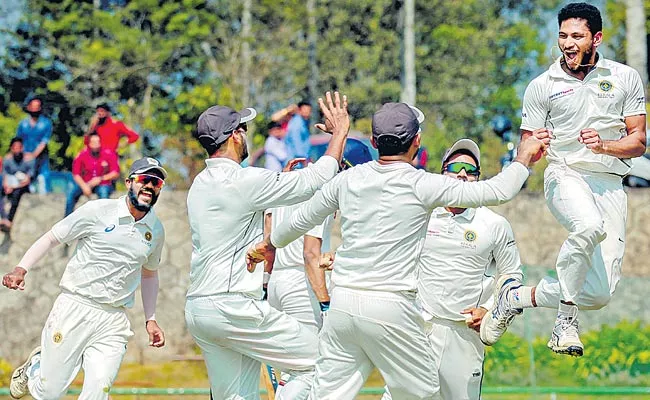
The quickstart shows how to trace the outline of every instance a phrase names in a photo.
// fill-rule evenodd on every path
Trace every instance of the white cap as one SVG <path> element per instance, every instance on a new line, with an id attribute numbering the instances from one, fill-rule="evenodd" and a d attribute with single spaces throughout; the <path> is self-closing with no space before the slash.
<path id="1" fill-rule="evenodd" d="M 480 167 L 480 150 L 478 145 L 474 141 L 470 139 L 465 138 L 457 141 L 444 153 L 442 160 L 443 166 L 447 160 L 451 155 L 460 150 L 465 150 L 471 153 L 476 159 L 478 163 L 477 167 Z"/>

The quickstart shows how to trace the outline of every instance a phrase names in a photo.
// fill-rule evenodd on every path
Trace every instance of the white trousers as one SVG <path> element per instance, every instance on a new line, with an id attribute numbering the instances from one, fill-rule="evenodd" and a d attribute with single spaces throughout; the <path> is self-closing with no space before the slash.
<path id="1" fill-rule="evenodd" d="M 471 329 L 462 321 L 453 321 L 435 318 L 431 320 L 428 330 L 428 337 L 438 364 L 438 375 L 442 399 L 447 400 L 480 400 L 483 372 L 484 347 L 477 332 Z"/>
<path id="2" fill-rule="evenodd" d="M 114 381 L 125 353 L 128 340 L 133 334 L 124 309 L 101 305 L 78 295 L 63 293 L 56 300 L 42 332 L 40 361 L 36 361 L 28 370 L 28 385 L 31 396 L 37 400 L 55 400 L 64 397 L 68 388 L 82 367 L 84 371 L 84 380 L 79 400 L 108 400 L 108 392 Z"/>
<path id="3" fill-rule="evenodd" d="M 558 279 L 544 278 L 536 288 L 536 301 L 538 306 L 556 308 L 560 300 L 571 301 L 583 309 L 600 309 L 608 303 L 620 279 L 622 262 L 625 248 L 625 229 L 627 210 L 627 196 L 623 189 L 620 177 L 610 174 L 581 172 L 564 165 L 553 164 L 548 166 L 545 172 L 545 196 L 549 209 L 554 216 L 569 232 L 568 238 L 561 247 L 556 266 Z"/>
<path id="4" fill-rule="evenodd" d="M 431 377 L 436 375 L 440 383 L 440 392 L 442 400 L 479 400 L 481 395 L 481 388 L 483 375 L 484 347 L 477 332 L 467 327 L 463 321 L 453 321 L 435 318 L 425 313 L 427 336 L 436 360 L 437 368 L 431 371 Z M 393 398 L 387 389 L 381 400 L 389 400 Z"/>
<path id="5" fill-rule="evenodd" d="M 423 318 L 416 304 L 415 293 L 369 291 L 335 287 L 331 295 L 331 307 L 324 319 L 319 346 L 320 355 L 316 367 L 316 374 L 310 397 L 313 400 L 339 400 L 354 399 L 375 366 L 379 370 L 395 400 L 412 399 L 438 399 L 439 386 L 436 376 L 431 373 L 436 366 L 434 355 L 426 337 Z"/>
<path id="6" fill-rule="evenodd" d="M 287 268 L 285 269 L 274 270 L 268 283 L 268 302 L 272 307 L 293 317 L 317 335 L 322 323 L 319 304 L 312 290 L 307 277 L 303 268 Z"/>
<path id="7" fill-rule="evenodd" d="M 213 400 L 242 400 L 259 399 L 260 368 L 262 363 L 268 364 L 279 370 L 290 372 L 293 379 L 286 383 L 279 398 L 297 400 L 306 399 L 313 380 L 314 366 L 317 357 L 318 337 L 295 319 L 273 308 L 265 301 L 255 300 L 236 293 L 213 296 L 187 298 L 185 313 L 187 328 L 202 351 L 207 367 L 212 392 Z"/>

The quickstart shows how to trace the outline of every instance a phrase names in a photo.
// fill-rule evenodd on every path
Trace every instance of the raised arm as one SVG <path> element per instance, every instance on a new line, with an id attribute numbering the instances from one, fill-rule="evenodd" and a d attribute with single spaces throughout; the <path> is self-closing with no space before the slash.
<path id="1" fill-rule="evenodd" d="M 519 191 L 529 175 L 528 167 L 532 159 L 538 152 L 543 151 L 548 144 L 549 139 L 541 140 L 534 137 L 530 137 L 520 143 L 517 156 L 514 162 L 493 178 L 478 182 L 466 182 L 437 174 L 423 173 L 422 178 L 416 187 L 417 192 L 424 204 L 431 209 L 439 206 L 460 207 L 466 208 L 500 204 L 511 200 Z"/>
<path id="2" fill-rule="evenodd" d="M 325 117 L 325 124 L 316 124 L 317 128 L 332 134 L 332 138 L 329 143 L 324 156 L 308 168 L 289 172 L 274 172 L 265 170 L 261 173 L 250 174 L 251 183 L 243 186 L 247 188 L 248 192 L 243 194 L 245 198 L 250 199 L 252 209 L 259 210 L 295 204 L 307 200 L 324 184 L 335 176 L 338 170 L 350 125 L 349 116 L 347 110 L 347 96 L 340 97 L 338 92 L 334 92 L 334 99 L 328 91 L 325 102 L 319 97 L 319 104 Z"/>

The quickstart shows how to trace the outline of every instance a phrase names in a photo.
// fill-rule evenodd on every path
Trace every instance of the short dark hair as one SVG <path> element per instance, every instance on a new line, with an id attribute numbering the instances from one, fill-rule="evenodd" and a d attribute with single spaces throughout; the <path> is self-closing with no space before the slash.
<path id="1" fill-rule="evenodd" d="M 22 144 L 23 144 L 23 139 L 20 137 L 13 137 L 10 142 L 9 148 L 10 147 L 12 147 L 14 143 L 19 142 Z"/>
<path id="2" fill-rule="evenodd" d="M 95 130 L 91 131 L 91 132 L 87 134 L 88 139 L 93 136 L 98 136 L 99 138 L 99 133 Z"/>
<path id="3" fill-rule="evenodd" d="M 391 156 L 403 154 L 407 152 L 412 144 L 414 139 L 417 135 L 412 138 L 405 143 L 402 143 L 397 137 L 386 135 L 384 135 L 374 140 L 380 157 L 383 156 Z"/>
<path id="4" fill-rule="evenodd" d="M 306 105 L 311 107 L 311 102 L 307 100 L 301 100 L 297 105 L 298 109 L 299 108 Z"/>
<path id="5" fill-rule="evenodd" d="M 446 165 L 449 164 L 449 160 L 454 156 L 460 154 L 465 155 L 471 157 L 474 161 L 477 167 L 480 165 L 480 162 L 472 152 L 466 149 L 460 149 L 455 151 L 451 154 L 447 156 L 446 160 L 444 161 L 442 165 L 441 170 L 443 170 Z"/>
<path id="6" fill-rule="evenodd" d="M 602 19 L 599 9 L 592 5 L 585 3 L 570 3 L 561 9 L 558 15 L 558 26 L 561 26 L 562 22 L 572 18 L 584 19 L 587 23 L 587 25 L 592 35 L 594 35 L 598 32 L 602 31 Z"/>

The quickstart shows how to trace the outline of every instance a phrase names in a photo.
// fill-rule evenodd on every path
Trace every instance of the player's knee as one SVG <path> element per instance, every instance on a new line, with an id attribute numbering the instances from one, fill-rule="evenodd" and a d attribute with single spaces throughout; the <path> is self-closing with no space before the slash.
<path id="1" fill-rule="evenodd" d="M 602 221 L 585 221 L 578 224 L 570 234 L 569 239 L 575 242 L 579 246 L 583 248 L 594 249 L 606 236 Z"/>
<path id="2" fill-rule="evenodd" d="M 596 293 L 593 293 L 589 295 L 585 296 L 585 305 L 580 308 L 587 310 L 598 310 L 604 307 L 609 303 L 611 299 L 611 295 L 608 290 L 604 290 Z"/>

